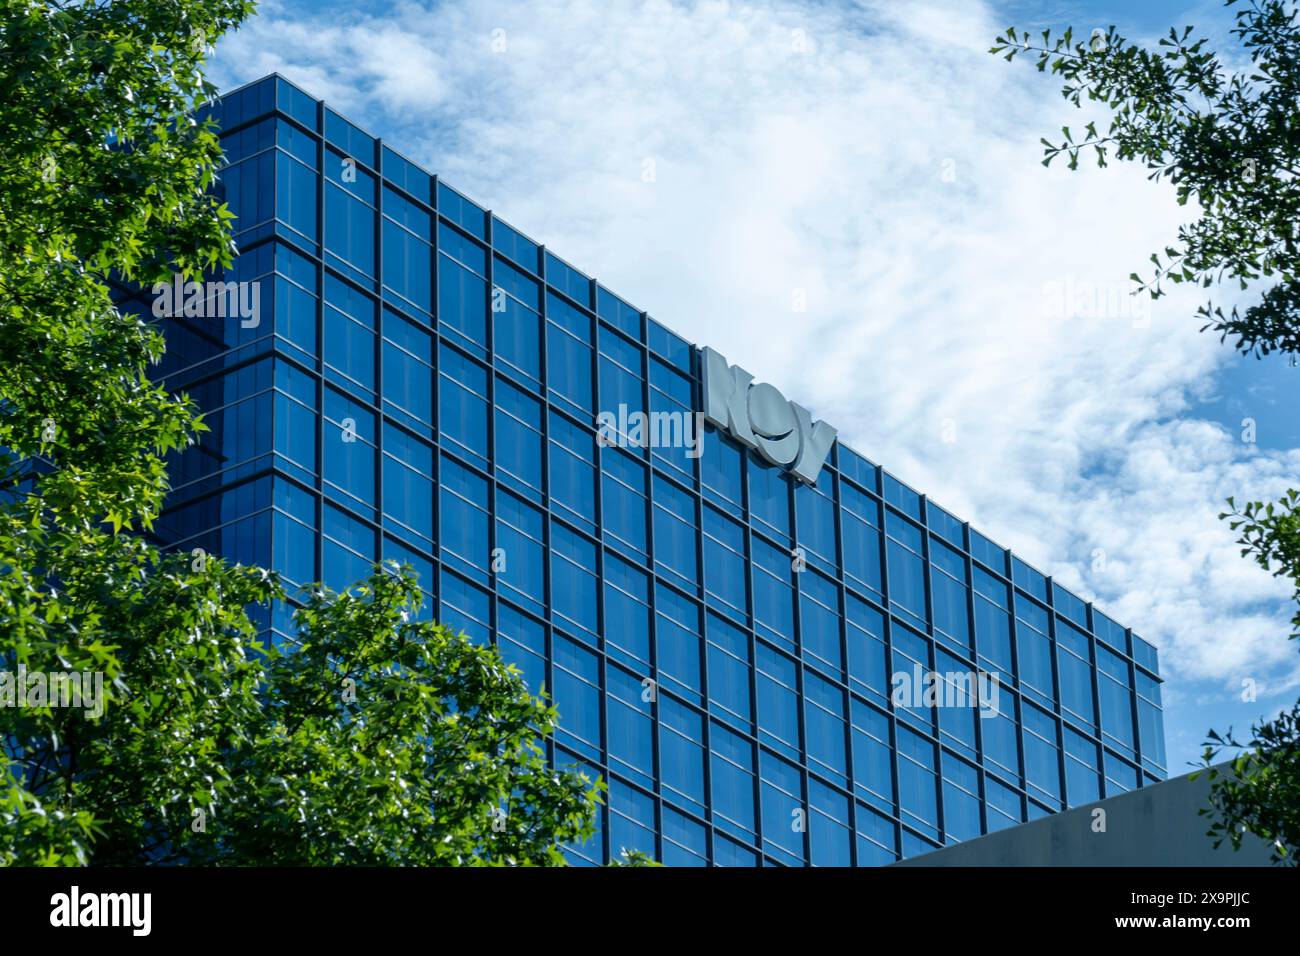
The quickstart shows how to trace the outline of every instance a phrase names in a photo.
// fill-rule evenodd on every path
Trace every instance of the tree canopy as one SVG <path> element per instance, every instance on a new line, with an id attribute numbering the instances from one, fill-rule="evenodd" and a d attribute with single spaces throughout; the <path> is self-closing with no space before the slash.
<path id="1" fill-rule="evenodd" d="M 1145 165 L 1153 180 L 1173 183 L 1178 202 L 1197 212 L 1165 249 L 1153 252 L 1146 280 L 1136 272 L 1130 277 L 1154 298 L 1165 294 L 1166 284 L 1235 282 L 1242 290 L 1264 285 L 1257 301 L 1241 311 L 1236 305 L 1226 312 L 1210 300 L 1197 311 L 1204 329 L 1213 330 L 1243 353 L 1262 357 L 1274 351 L 1300 352 L 1300 118 L 1294 106 L 1300 93 L 1300 29 L 1294 4 L 1280 0 L 1251 0 L 1240 4 L 1231 33 L 1240 41 L 1244 67 L 1234 70 L 1190 27 L 1172 28 L 1153 50 L 1127 40 L 1112 26 L 1084 37 L 1069 29 L 1055 35 L 1047 29 L 1036 35 L 1009 27 L 989 51 L 1008 60 L 1029 56 L 1038 70 L 1060 78 L 1062 96 L 1077 108 L 1093 102 L 1109 110 L 1110 123 L 1102 132 L 1090 121 L 1079 131 L 1063 125 L 1060 139 L 1043 138 L 1045 166 L 1062 156 L 1073 170 L 1083 153 L 1104 167 L 1111 158 Z"/>
<path id="2" fill-rule="evenodd" d="M 212 192 L 222 159 L 217 130 L 194 116 L 217 93 L 202 73 L 209 46 L 253 12 L 245 0 L 123 0 L 64 4 L 0 0 L 0 353 L 0 446 L 5 449 L 0 495 L 0 864 L 172 863 L 283 864 L 564 863 L 561 846 L 591 836 L 602 787 L 573 770 L 548 768 L 541 742 L 554 729 L 556 714 L 495 651 L 416 616 L 421 595 L 411 571 L 387 566 L 343 593 L 287 594 L 275 573 L 206 556 L 163 552 L 147 536 L 168 494 L 165 455 L 191 445 L 204 427 L 191 400 L 170 394 L 148 376 L 164 349 L 159 329 L 112 305 L 109 275 L 145 286 L 179 273 L 191 280 L 232 262 L 231 212 Z M 100 675 L 99 705 L 76 707 L 46 695 L 3 698 L 20 675 Z M 299 596 L 297 644 L 262 644 L 248 609 Z"/>
<path id="3" fill-rule="evenodd" d="M 1196 283 L 1207 289 L 1221 282 L 1235 283 L 1242 292 L 1263 287 L 1255 303 L 1226 311 L 1211 300 L 1197 310 L 1204 331 L 1211 330 L 1243 354 L 1263 357 L 1275 351 L 1300 352 L 1300 110 L 1300 23 L 1295 3 L 1282 0 L 1227 0 L 1227 7 L 1237 7 L 1231 32 L 1242 47 L 1231 60 L 1214 53 L 1192 27 L 1174 28 L 1152 50 L 1124 39 L 1113 26 L 1084 38 L 1070 30 L 1037 34 L 1008 27 L 989 50 L 1009 61 L 1029 56 L 1038 71 L 1061 79 L 1063 97 L 1076 108 L 1093 102 L 1111 114 L 1104 132 L 1092 120 L 1078 133 L 1064 125 L 1060 139 L 1043 138 L 1044 166 L 1063 156 L 1072 171 L 1088 153 L 1104 168 L 1110 158 L 1145 165 L 1152 180 L 1172 183 L 1178 202 L 1198 213 L 1166 248 L 1152 254 L 1148 279 L 1132 273 L 1137 291 L 1159 298 L 1169 284 Z M 1239 848 L 1244 831 L 1254 833 L 1274 845 L 1274 861 L 1297 865 L 1300 853 L 1300 703 L 1294 710 L 1255 724 L 1248 742 L 1210 729 L 1202 763 L 1212 779 L 1209 837 Z M 1279 503 L 1253 502 L 1220 515 L 1240 534 L 1241 554 L 1290 583 L 1300 608 L 1300 491 L 1290 490 Z M 1214 768 L 1224 750 L 1236 750 L 1230 774 Z M 1300 610 L 1292 620 L 1294 639 L 1300 636 Z"/>

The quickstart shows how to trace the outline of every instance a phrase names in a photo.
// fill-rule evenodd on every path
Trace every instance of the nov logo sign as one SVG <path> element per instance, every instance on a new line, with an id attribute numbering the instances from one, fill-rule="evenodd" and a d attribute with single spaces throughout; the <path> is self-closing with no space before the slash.
<path id="1" fill-rule="evenodd" d="M 753 384 L 753 376 L 742 368 L 730 365 L 722 355 L 707 347 L 700 350 L 703 365 L 704 417 L 772 464 L 789 469 L 798 479 L 810 484 L 815 482 L 837 433 L 836 429 L 821 421 L 814 423 L 809 412 L 798 404 L 787 401 L 780 391 L 770 384 Z"/>

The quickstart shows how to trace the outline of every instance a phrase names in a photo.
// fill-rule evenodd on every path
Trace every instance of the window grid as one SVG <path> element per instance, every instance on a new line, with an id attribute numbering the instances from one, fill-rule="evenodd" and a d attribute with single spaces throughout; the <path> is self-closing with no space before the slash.
<path id="1" fill-rule="evenodd" d="M 281 223 L 254 223 L 241 234 L 244 260 L 255 256 L 263 247 L 289 247 L 314 266 L 316 348 L 313 363 L 306 363 L 301 352 L 285 348 L 279 329 L 261 328 L 250 342 L 213 342 L 210 348 L 227 350 L 185 367 L 167 380 L 170 388 L 192 390 L 208 383 L 228 381 L 239 369 L 269 356 L 276 365 L 282 363 L 310 377 L 315 389 L 317 430 L 313 480 L 308 487 L 301 477 L 273 464 L 250 474 L 218 473 L 177 488 L 169 512 L 211 491 L 214 480 L 229 490 L 246 481 L 264 480 L 267 475 L 312 493 L 316 525 L 314 564 L 318 574 L 336 587 L 349 582 L 330 581 L 321 526 L 327 497 L 332 506 L 342 507 L 379 542 L 386 557 L 391 541 L 418 553 L 445 577 L 447 573 L 441 558 L 443 509 L 440 505 L 444 456 L 483 482 L 487 490 L 487 554 L 479 556 L 485 568 L 498 543 L 499 496 L 510 493 L 511 483 L 502 479 L 496 462 L 498 374 L 541 403 L 540 438 L 543 455 L 536 474 L 521 477 L 536 490 L 543 518 L 541 542 L 544 556 L 552 554 L 552 531 L 558 527 L 590 546 L 594 554 L 596 627 L 603 632 L 607 608 L 605 591 L 607 551 L 647 572 L 645 609 L 649 641 L 647 666 L 639 678 L 654 680 L 655 699 L 650 703 L 651 790 L 610 770 L 609 745 L 610 669 L 628 667 L 626 655 L 612 656 L 602 638 L 588 635 L 556 618 L 554 580 L 550 560 L 544 560 L 541 576 L 544 606 L 551 611 L 545 619 L 511 601 L 493 573 L 485 578 L 486 634 L 496 641 L 503 607 L 540 626 L 544 637 L 546 687 L 555 688 L 555 645 L 558 635 L 580 642 L 596 653 L 599 679 L 599 760 L 577 752 L 561 737 L 548 740 L 548 756 L 556 762 L 578 761 L 653 801 L 656 834 L 653 847 L 642 847 L 662 859 L 665 852 L 664 819 L 674 813 L 699 826 L 705 845 L 689 848 L 711 863 L 734 857 L 737 836 L 734 827 L 719 828 L 712 809 L 714 801 L 712 719 L 717 719 L 745 742 L 751 753 L 752 838 L 747 848 L 761 860 L 789 863 L 765 850 L 764 761 L 786 758 L 759 738 L 759 723 L 762 718 L 758 672 L 758 649 L 766 648 L 793 662 L 797 714 L 799 795 L 806 825 L 798 838 L 804 863 L 815 856 L 813 791 L 835 795 L 847 805 L 847 858 L 860 865 L 878 859 L 866 844 L 880 845 L 871 834 L 881 818 L 881 808 L 863 801 L 855 792 L 860 772 L 855 762 L 855 707 L 864 707 L 887 721 L 890 752 L 890 808 L 886 817 L 893 830 L 893 853 L 909 846 L 941 846 L 950 839 L 945 828 L 945 766 L 956 760 L 975 770 L 981 832 L 990 832 L 990 787 L 1008 787 L 1021 803 L 1020 820 L 1052 810 L 1030 797 L 1020 694 L 1020 631 L 1027 626 L 1018 619 L 1014 607 L 1023 601 L 1046 611 L 1051 654 L 1052 714 L 1057 770 L 1056 788 L 1067 805 L 1072 799 L 1067 782 L 1068 761 L 1079 759 L 1066 751 L 1067 728 L 1100 745 L 1104 740 L 1101 692 L 1098 640 L 1092 604 L 1084 606 L 1094 721 L 1090 727 L 1061 708 L 1062 691 L 1057 642 L 1058 616 L 1078 615 L 1077 599 L 1019 561 L 987 541 L 966 523 L 960 523 L 875 465 L 837 444 L 816 486 L 830 501 L 833 512 L 834 566 L 829 568 L 826 555 L 808 553 L 809 562 L 833 577 L 840 661 L 838 667 L 806 653 L 803 608 L 813 597 L 802 592 L 798 572 L 785 575 L 790 611 L 792 649 L 760 634 L 757 603 L 759 570 L 754 561 L 756 545 L 792 555 L 800 540 L 799 495 L 812 493 L 810 489 L 793 489 L 784 476 L 781 481 L 790 540 L 753 512 L 753 473 L 762 467 L 752 455 L 740 454 L 739 487 L 729 492 L 738 498 L 746 572 L 744 621 L 728 617 L 746 636 L 749 712 L 744 722 L 728 715 L 711 699 L 708 628 L 710 602 L 706 586 L 714 570 L 707 565 L 703 521 L 706 502 L 720 500 L 703 486 L 702 459 L 686 459 L 692 481 L 688 487 L 680 467 L 644 448 L 604 449 L 594 442 L 594 416 L 601 398 L 602 336 L 613 335 L 630 356 L 635 351 L 641 370 L 623 369 L 637 377 L 642 410 L 652 408 L 651 377 L 658 352 L 652 342 L 658 339 L 676 345 L 648 315 L 620 304 L 628 312 L 620 318 L 600 314 L 601 303 L 613 300 L 595 281 L 578 273 L 540 244 L 534 244 L 536 256 L 520 262 L 520 245 L 531 241 L 485 210 L 479 210 L 431 175 L 427 197 L 411 193 L 406 179 L 398 183 L 385 176 L 385 157 L 392 153 L 402 164 L 407 162 L 377 139 L 372 154 L 357 161 L 358 169 L 375 177 L 374 278 L 367 281 L 325 259 L 327 158 L 331 149 L 355 159 L 344 146 L 317 133 L 326 127 L 327 113 L 325 105 L 315 101 L 315 129 L 306 127 L 300 102 L 293 117 L 285 109 L 256 111 L 227 126 L 226 139 L 273 117 L 272 122 L 290 125 L 296 134 L 310 136 L 316 147 L 317 185 L 314 238 L 280 228 Z M 980 638 L 977 627 L 975 573 L 977 566 L 994 575 L 1013 603 L 1009 617 L 1011 673 L 1000 687 L 1016 729 L 1016 753 L 1020 768 L 1013 780 L 986 765 L 985 720 L 974 720 L 975 762 L 967 763 L 959 751 L 944 743 L 935 708 L 928 708 L 928 725 L 920 728 L 910 715 L 898 715 L 885 690 L 886 703 L 871 699 L 848 680 L 853 652 L 845 617 L 850 595 L 882 616 L 885 661 L 894 662 L 898 629 L 924 633 L 928 668 L 935 668 L 937 647 L 972 670 L 978 669 Z M 321 410 L 327 378 L 321 346 L 325 333 L 324 282 L 327 274 L 362 292 L 375 313 L 374 394 L 359 394 L 336 378 L 329 381 L 374 416 L 374 435 L 364 436 L 373 450 L 374 516 L 365 514 L 325 489 L 327 442 L 338 441 Z M 412 427 L 384 409 L 384 327 L 389 308 L 431 335 L 432 358 L 428 370 L 430 422 L 433 492 L 433 549 L 388 522 L 384 505 L 384 433 L 389 427 L 407 431 Z M 390 294 L 384 278 L 384 209 L 387 188 L 403 201 L 430 214 L 428 260 L 431 315 Z M 442 320 L 439 294 L 442 245 L 439 230 L 444 226 L 468 232 L 472 239 L 457 233 L 463 242 L 481 242 L 486 284 L 481 347 Z M 539 381 L 519 372 L 497 354 L 493 299 L 500 293 L 495 283 L 497 254 L 538 283 L 537 338 Z M 444 352 L 449 348 L 483 371 L 484 436 L 488 467 L 447 443 L 439 398 Z M 694 702 L 667 686 L 662 677 L 659 650 L 659 595 L 661 586 L 688 597 L 695 622 L 699 702 Z M 629 453 L 650 470 L 640 504 L 645 527 L 645 554 L 639 554 L 616 541 L 604 526 L 604 456 Z M 664 788 L 663 745 L 663 706 L 682 708 L 700 722 L 703 758 L 699 771 L 706 812 L 702 815 Z M 551 297 L 586 320 L 591 335 L 586 343 L 591 406 L 582 409 L 556 393 L 550 381 Z M 592 438 L 590 497 L 594 530 L 553 508 L 552 459 L 559 453 L 552 441 L 552 421 Z M 656 511 L 661 488 L 669 487 L 686 496 L 694 517 L 694 582 L 667 577 L 656 564 L 668 542 L 657 540 Z M 844 493 L 855 491 L 875 508 L 881 595 L 866 590 L 846 574 Z M 838 695 L 847 787 L 819 766 L 809 753 L 808 702 L 805 692 L 810 681 L 822 681 Z M 899 746 L 900 733 L 918 734 L 932 752 L 933 838 L 906 824 L 902 808 L 902 759 Z M 961 552 L 967 628 L 964 650 L 958 639 L 936 636 L 934 576 L 943 573 L 932 560 L 935 547 L 930 535 L 938 535 Z M 1134 744 L 1132 755 L 1122 756 L 1110 747 L 1097 747 L 1098 762 L 1091 768 L 1106 787 L 1106 796 L 1114 792 L 1109 770 L 1117 759 L 1144 784 L 1159 779 L 1143 766 L 1157 750 L 1143 747 L 1135 679 L 1138 672 L 1155 675 L 1132 658 L 1139 639 L 1125 629 L 1120 654 L 1128 673 L 1129 735 Z M 921 568 L 919 603 L 926 621 L 911 621 L 906 628 L 896 609 L 896 597 L 888 555 L 894 532 L 906 537 L 919 529 Z M 619 849 L 611 845 L 611 811 L 604 809 L 598 848 L 586 847 L 584 855 L 605 859 Z M 242 519 L 238 516 L 177 538 L 177 546 L 218 533 Z M 437 601 L 446 601 L 442 580 L 421 581 Z M 435 602 L 429 610 L 436 617 L 448 616 L 448 605 Z M 692 387 L 697 408 L 699 399 L 698 368 L 694 368 Z M 1036 585 L 1041 579 L 1042 595 L 1031 596 L 1022 584 Z M 630 314 L 635 314 L 639 336 L 629 335 Z M 704 440 L 719 443 L 728 441 L 710 430 Z M 1069 604 L 1065 609 L 1055 607 L 1058 591 Z M 499 231 L 508 246 L 497 247 L 494 240 Z M 273 78 L 262 82 L 288 87 L 283 80 Z M 241 162 L 261 153 L 239 157 Z"/>

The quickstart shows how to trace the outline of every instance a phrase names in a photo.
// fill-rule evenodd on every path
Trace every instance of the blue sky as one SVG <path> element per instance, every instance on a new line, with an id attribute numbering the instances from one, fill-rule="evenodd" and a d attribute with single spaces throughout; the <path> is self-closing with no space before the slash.
<path id="1" fill-rule="evenodd" d="M 267 0 L 258 18 L 219 45 L 211 74 L 225 88 L 279 70 L 693 341 L 710 344 L 834 424 L 851 444 L 1160 646 L 1171 773 L 1197 758 L 1206 727 L 1244 726 L 1295 701 L 1300 673 L 1285 587 L 1239 557 L 1230 532 L 1216 517 L 1226 496 L 1276 498 L 1300 473 L 1299 371 L 1280 359 L 1249 361 L 1195 330 L 1199 293 L 1183 288 L 1156 303 L 1130 300 L 1128 280 L 1190 215 L 1137 168 L 1043 170 L 1039 137 L 1097 116 L 1069 108 L 1050 79 L 985 52 L 1004 26 L 1091 29 L 1112 23 L 1134 40 L 1192 23 L 1223 45 L 1232 19 L 1218 4 L 970 2 L 599 2 L 302 3 Z M 1241 700 L 1244 680 L 1258 686 L 1258 700 Z M 1243 441 L 1243 419 L 1253 419 L 1256 442 Z"/>

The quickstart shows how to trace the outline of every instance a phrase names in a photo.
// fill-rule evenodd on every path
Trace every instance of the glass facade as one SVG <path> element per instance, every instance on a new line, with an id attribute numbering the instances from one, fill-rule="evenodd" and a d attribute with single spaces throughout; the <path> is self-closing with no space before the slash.
<path id="1" fill-rule="evenodd" d="M 293 582 L 345 587 L 388 558 L 413 565 L 428 596 L 425 614 L 491 642 L 559 707 L 562 728 L 549 745 L 556 763 L 581 765 L 610 784 L 598 837 L 568 851 L 573 862 L 602 862 L 634 846 L 671 865 L 878 865 L 1163 779 L 1166 771 L 1156 649 L 843 444 L 835 444 L 814 485 L 803 484 L 708 426 L 699 458 L 677 446 L 599 442 L 596 415 L 622 407 L 690 415 L 701 408 L 700 357 L 688 342 L 280 77 L 272 76 L 229 94 L 215 107 L 228 159 L 221 186 L 234 213 L 241 255 L 223 279 L 256 285 L 261 298 L 256 319 L 167 318 L 166 384 L 195 398 L 211 430 L 171 462 L 174 492 L 158 530 L 168 545 L 274 567 Z M 941 692 L 965 676 L 997 675 L 996 695 L 973 707 Z M 278 640 L 292 639 L 286 608 L 275 609 L 261 623 Z M 900 693 L 900 678 L 933 676 L 934 696 Z M 154 298 L 146 292 L 130 304 L 147 313 Z"/>

